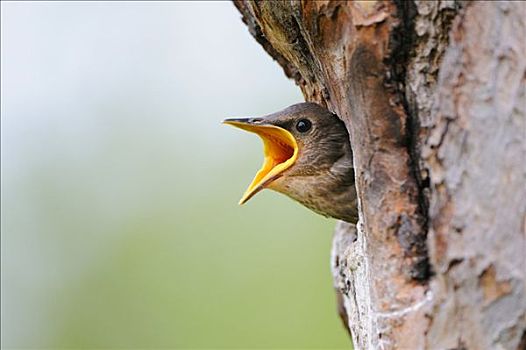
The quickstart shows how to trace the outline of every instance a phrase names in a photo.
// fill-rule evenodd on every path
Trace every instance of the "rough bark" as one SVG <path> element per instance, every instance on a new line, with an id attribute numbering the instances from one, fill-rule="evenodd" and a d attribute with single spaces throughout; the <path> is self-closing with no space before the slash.
<path id="1" fill-rule="evenodd" d="M 429 244 L 433 266 L 437 276 L 432 280 L 433 303 L 429 313 L 428 346 L 433 348 L 508 349 L 526 348 L 526 295 L 525 284 L 526 262 L 526 75 L 526 4 L 519 2 L 471 3 L 458 17 L 451 32 L 451 41 L 443 59 L 436 91 L 437 103 L 432 113 L 430 130 L 422 154 L 429 171 L 431 181 L 430 230 Z"/>
<path id="2" fill-rule="evenodd" d="M 306 100 L 320 103 L 341 117 L 348 128 L 353 149 L 360 217 L 357 227 L 344 223 L 337 225 L 334 241 L 332 264 L 336 287 L 340 290 L 347 315 L 346 319 L 356 348 L 441 349 L 517 349 L 526 344 L 526 231 L 526 126 L 525 122 L 526 48 L 526 5 L 519 2 L 481 2 L 461 4 L 453 1 L 274 1 L 255 2 L 236 0 L 236 5 L 253 36 L 301 88 Z"/>

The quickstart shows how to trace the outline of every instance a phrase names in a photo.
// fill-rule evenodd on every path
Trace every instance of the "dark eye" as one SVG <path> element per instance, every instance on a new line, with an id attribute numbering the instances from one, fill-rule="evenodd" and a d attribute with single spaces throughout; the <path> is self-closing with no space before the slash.
<path id="1" fill-rule="evenodd" d="M 302 119 L 297 122 L 296 127 L 297 130 L 302 133 L 306 132 L 310 130 L 312 126 L 312 123 L 307 119 Z"/>

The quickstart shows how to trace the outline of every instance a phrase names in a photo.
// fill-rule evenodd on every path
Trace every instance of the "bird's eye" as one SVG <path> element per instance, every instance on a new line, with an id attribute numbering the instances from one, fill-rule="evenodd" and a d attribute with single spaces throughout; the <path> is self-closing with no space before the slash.
<path id="1" fill-rule="evenodd" d="M 296 125 L 296 128 L 299 132 L 304 133 L 310 130 L 312 126 L 312 123 L 307 119 L 302 119 L 298 121 Z"/>

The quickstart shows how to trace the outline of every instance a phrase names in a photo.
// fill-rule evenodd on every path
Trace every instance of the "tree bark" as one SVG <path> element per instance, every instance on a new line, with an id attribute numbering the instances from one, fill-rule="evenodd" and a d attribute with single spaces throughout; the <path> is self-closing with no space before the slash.
<path id="1" fill-rule="evenodd" d="M 332 266 L 336 288 L 341 292 L 345 311 L 345 321 L 351 331 L 354 345 L 358 349 L 526 349 L 526 39 L 526 4 L 519 2 L 384 1 L 268 1 L 258 2 L 234 0 L 253 36 L 298 84 L 307 100 L 321 104 L 338 115 L 347 125 L 353 150 L 360 217 L 357 227 L 341 222 L 336 229 L 333 247 Z"/>

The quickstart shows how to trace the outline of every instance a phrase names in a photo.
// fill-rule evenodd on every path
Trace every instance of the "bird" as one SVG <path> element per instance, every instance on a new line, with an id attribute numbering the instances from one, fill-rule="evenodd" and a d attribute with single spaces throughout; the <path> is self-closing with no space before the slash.
<path id="1" fill-rule="evenodd" d="M 335 218 L 354 224 L 358 221 L 357 201 L 353 162 L 353 154 L 347 129 L 343 121 L 335 114 L 315 103 L 305 102 L 292 105 L 280 111 L 262 117 L 236 118 L 225 119 L 222 123 L 256 134 L 261 138 L 264 148 L 264 162 L 238 203 L 244 204 L 260 191 L 266 188 L 284 194 L 322 216 Z"/>

